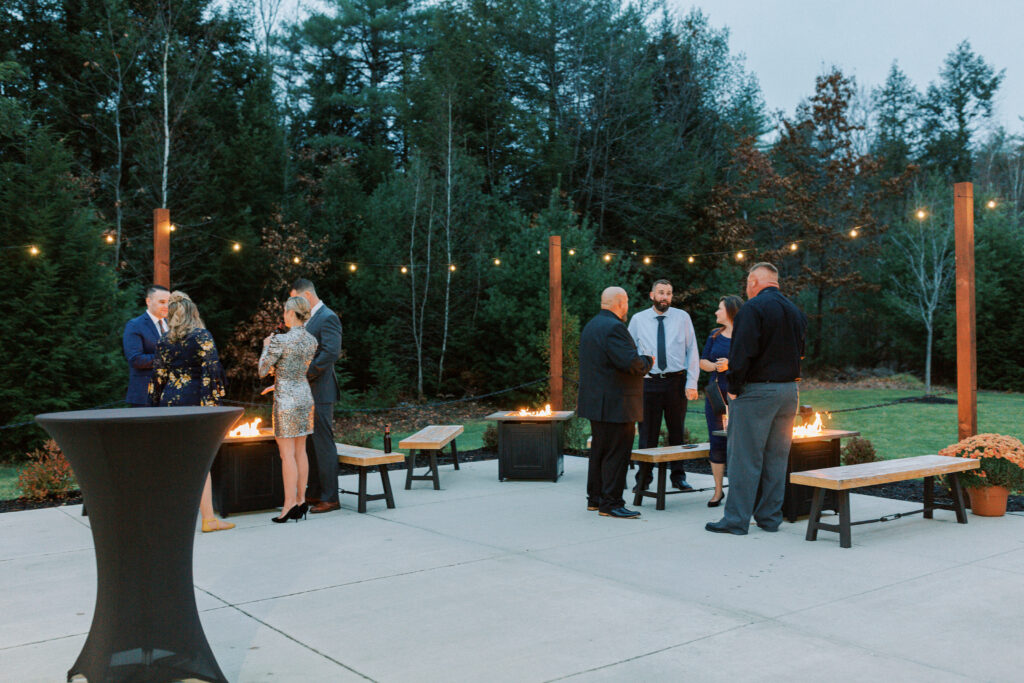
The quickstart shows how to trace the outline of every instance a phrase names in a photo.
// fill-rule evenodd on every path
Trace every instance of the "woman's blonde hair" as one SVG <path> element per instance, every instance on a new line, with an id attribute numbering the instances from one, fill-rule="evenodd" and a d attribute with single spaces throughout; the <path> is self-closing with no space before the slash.
<path id="1" fill-rule="evenodd" d="M 293 311 L 298 322 L 303 324 L 309 319 L 311 308 L 307 299 L 300 296 L 293 296 L 286 301 L 284 307 L 284 311 Z"/>
<path id="2" fill-rule="evenodd" d="M 167 335 L 170 342 L 176 342 L 185 338 L 192 330 L 204 328 L 205 326 L 194 303 L 187 294 L 181 291 L 175 291 L 170 294 L 167 319 L 169 331 Z"/>

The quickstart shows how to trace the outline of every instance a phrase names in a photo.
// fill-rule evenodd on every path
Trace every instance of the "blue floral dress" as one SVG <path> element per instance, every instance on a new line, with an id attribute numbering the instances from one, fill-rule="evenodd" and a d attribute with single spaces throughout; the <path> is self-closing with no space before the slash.
<path id="1" fill-rule="evenodd" d="M 208 330 L 200 328 L 190 331 L 183 339 L 173 342 L 165 334 L 158 342 L 153 367 L 153 377 L 149 386 L 149 400 L 151 406 L 218 406 L 225 393 L 225 382 L 224 373 L 213 338 Z"/>
<path id="2" fill-rule="evenodd" d="M 709 460 L 714 463 L 726 463 L 727 437 L 715 436 L 712 432 L 724 429 L 722 415 L 717 415 L 712 409 L 709 401 L 705 397 L 705 414 L 709 435 L 710 451 Z M 719 358 L 728 358 L 731 345 L 731 338 L 713 333 L 708 337 L 700 359 L 715 362 Z M 708 382 L 718 385 L 723 398 L 728 404 L 728 383 L 725 377 L 714 370 L 710 374 Z"/>

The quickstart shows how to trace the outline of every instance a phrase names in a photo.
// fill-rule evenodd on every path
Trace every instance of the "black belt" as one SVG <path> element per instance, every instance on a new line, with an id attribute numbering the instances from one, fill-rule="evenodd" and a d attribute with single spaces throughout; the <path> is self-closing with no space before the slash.
<path id="1" fill-rule="evenodd" d="M 649 378 L 662 379 L 686 374 L 685 370 L 681 371 L 672 372 L 664 373 L 648 373 Z"/>

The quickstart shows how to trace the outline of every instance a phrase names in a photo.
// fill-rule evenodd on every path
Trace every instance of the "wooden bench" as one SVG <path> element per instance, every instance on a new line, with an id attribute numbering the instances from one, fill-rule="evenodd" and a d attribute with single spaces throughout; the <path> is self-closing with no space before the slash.
<path id="1" fill-rule="evenodd" d="M 336 443 L 339 463 L 357 467 L 359 480 L 358 493 L 339 489 L 339 493 L 346 494 L 353 494 L 358 496 L 358 513 L 366 513 L 366 502 L 384 499 L 389 509 L 394 509 L 395 505 L 387 467 L 388 464 L 402 462 L 405 457 L 400 453 L 387 453 L 380 450 L 339 443 Z M 373 466 L 377 468 L 380 474 L 384 493 L 367 495 L 367 473 Z"/>
<path id="2" fill-rule="evenodd" d="M 658 471 L 656 492 L 645 490 L 637 486 L 633 504 L 641 507 L 643 497 L 651 497 L 656 499 L 656 510 L 665 510 L 665 495 L 699 492 L 713 489 L 713 487 L 680 491 L 666 491 L 666 476 L 669 463 L 679 461 L 702 459 L 709 456 L 710 446 L 708 442 L 694 444 L 667 446 L 633 450 L 630 459 L 638 464 L 637 481 L 642 482 L 651 480 L 653 467 L 657 465 Z"/>
<path id="3" fill-rule="evenodd" d="M 791 483 L 815 487 L 805 540 L 816 541 L 818 529 L 840 533 L 840 547 L 851 548 L 851 527 L 855 525 L 887 521 L 923 512 L 923 518 L 932 519 L 934 509 L 955 510 L 958 523 L 966 524 L 968 520 L 958 473 L 979 468 L 979 460 L 933 455 L 920 456 L 791 473 L 790 478 Z M 860 487 L 913 479 L 924 478 L 924 507 L 920 510 L 883 516 L 878 519 L 850 522 L 849 491 Z M 825 490 L 836 491 L 839 510 L 839 525 L 825 524 L 820 521 Z M 939 504 L 934 501 L 934 476 L 949 475 L 953 497 L 953 504 Z"/>
<path id="4" fill-rule="evenodd" d="M 399 448 L 409 451 L 407 462 L 407 474 L 405 488 L 410 490 L 412 481 L 417 480 L 426 480 L 433 481 L 434 489 L 440 490 L 437 456 L 441 454 L 444 447 L 449 444 L 454 463 L 454 469 L 459 470 L 458 453 L 455 438 L 464 432 L 464 427 L 460 425 L 431 425 L 423 429 L 399 442 Z M 420 475 L 414 475 L 415 463 L 417 454 L 424 454 L 429 456 L 429 466 L 426 474 Z"/>

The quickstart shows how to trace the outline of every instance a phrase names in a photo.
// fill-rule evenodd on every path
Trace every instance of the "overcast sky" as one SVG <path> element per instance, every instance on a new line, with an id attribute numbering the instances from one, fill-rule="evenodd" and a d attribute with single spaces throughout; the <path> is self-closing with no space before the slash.
<path id="1" fill-rule="evenodd" d="M 1024 132 L 1020 116 L 1024 114 L 1024 51 L 1021 37 L 1024 26 L 1024 0 L 734 0 L 668 0 L 683 14 L 693 6 L 701 9 L 715 28 L 729 27 L 732 53 L 745 53 L 748 69 L 758 76 L 767 107 L 791 115 L 799 102 L 813 93 L 815 78 L 834 64 L 857 79 L 858 85 L 871 87 L 883 84 L 894 59 L 921 91 L 937 78 L 945 56 L 963 39 L 969 40 L 974 51 L 998 70 L 1007 70 L 998 96 L 995 120 L 1012 132 Z"/>

